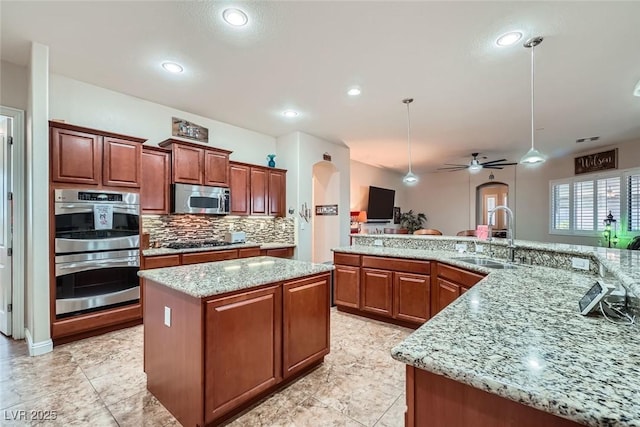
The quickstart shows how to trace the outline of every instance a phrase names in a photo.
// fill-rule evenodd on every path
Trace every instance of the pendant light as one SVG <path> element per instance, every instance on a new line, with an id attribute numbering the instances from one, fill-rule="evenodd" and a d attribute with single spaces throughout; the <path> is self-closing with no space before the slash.
<path id="1" fill-rule="evenodd" d="M 404 176 L 403 181 L 404 184 L 410 186 L 417 184 L 419 180 L 418 176 L 412 172 L 411 155 L 411 136 L 410 132 L 411 128 L 409 104 L 413 102 L 413 98 L 406 98 L 401 101 L 407 106 L 407 120 L 408 130 L 407 134 L 408 148 L 408 156 L 409 160 L 408 173 Z"/>
<path id="2" fill-rule="evenodd" d="M 539 45 L 543 41 L 543 37 L 533 37 L 524 43 L 524 48 L 531 48 L 531 149 L 521 158 L 520 163 L 523 164 L 536 164 L 543 163 L 548 157 L 536 149 L 535 150 L 534 141 L 534 134 L 535 130 L 534 123 L 534 82 L 535 70 L 534 63 L 535 65 L 534 53 L 535 47 Z"/>

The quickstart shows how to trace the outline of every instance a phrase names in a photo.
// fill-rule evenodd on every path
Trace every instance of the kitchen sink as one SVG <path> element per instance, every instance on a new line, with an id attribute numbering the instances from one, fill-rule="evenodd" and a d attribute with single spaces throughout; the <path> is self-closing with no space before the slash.
<path id="1" fill-rule="evenodd" d="M 488 268 L 497 269 L 516 269 L 517 266 L 510 264 L 490 259 L 477 257 L 460 257 L 458 258 L 453 258 L 456 260 L 472 264 Z"/>

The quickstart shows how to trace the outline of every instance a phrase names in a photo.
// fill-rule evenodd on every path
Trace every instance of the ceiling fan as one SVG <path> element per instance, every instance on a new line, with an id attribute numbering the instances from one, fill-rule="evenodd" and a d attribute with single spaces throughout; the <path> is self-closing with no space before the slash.
<path id="1" fill-rule="evenodd" d="M 516 165 L 517 163 L 510 162 L 506 163 L 507 159 L 502 159 L 483 162 L 478 161 L 478 157 L 479 153 L 472 153 L 472 159 L 469 164 L 465 165 L 453 164 L 444 164 L 449 167 L 438 168 L 438 170 L 447 170 L 451 172 L 466 169 L 468 169 L 472 172 L 477 172 L 483 169 L 503 169 L 504 166 L 512 165 Z"/>

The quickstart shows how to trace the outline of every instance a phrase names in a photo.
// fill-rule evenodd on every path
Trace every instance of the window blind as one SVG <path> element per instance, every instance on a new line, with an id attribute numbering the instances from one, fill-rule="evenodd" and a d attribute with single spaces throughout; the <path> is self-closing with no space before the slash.
<path id="1" fill-rule="evenodd" d="M 637 175 L 629 175 L 628 180 L 628 231 L 640 231 L 640 175 L 636 174 Z"/>
<path id="2" fill-rule="evenodd" d="M 616 220 L 620 223 L 621 215 L 621 200 L 620 196 L 621 192 L 621 181 L 620 177 L 613 177 L 611 178 L 601 179 L 597 180 L 596 204 L 597 208 L 596 221 L 598 230 L 604 230 L 605 227 L 604 220 L 610 212 Z"/>
<path id="3" fill-rule="evenodd" d="M 575 230 L 594 230 L 594 181 L 582 181 L 574 183 L 574 218 Z"/>
<path id="4" fill-rule="evenodd" d="M 570 230 L 570 184 L 558 184 L 553 187 L 552 199 L 553 219 L 553 228 L 559 230 Z"/>

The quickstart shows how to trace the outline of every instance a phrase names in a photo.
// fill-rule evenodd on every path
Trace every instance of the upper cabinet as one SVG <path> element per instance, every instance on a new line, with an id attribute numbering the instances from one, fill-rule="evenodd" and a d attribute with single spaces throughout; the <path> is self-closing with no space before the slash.
<path id="1" fill-rule="evenodd" d="M 141 175 L 141 156 L 143 139 L 56 122 L 50 122 L 51 166 L 51 178 L 53 182 L 112 187 L 129 187 L 136 188 L 140 187 Z"/>
<path id="2" fill-rule="evenodd" d="M 286 216 L 286 170 L 259 166 L 235 162 L 230 162 L 229 170 L 231 197 L 231 215 L 261 215 Z"/>
<path id="3" fill-rule="evenodd" d="M 171 151 L 160 148 L 149 146 L 143 146 L 142 153 L 142 175 L 140 193 L 141 213 L 154 214 L 170 214 L 170 189 L 169 187 L 171 179 Z"/>
<path id="4" fill-rule="evenodd" d="M 229 157 L 230 151 L 214 148 L 205 147 L 201 145 L 182 141 L 174 139 L 168 139 L 158 144 L 162 147 L 170 148 L 172 152 L 172 183 L 178 183 L 214 186 L 221 186 L 225 187 L 229 186 Z"/>

